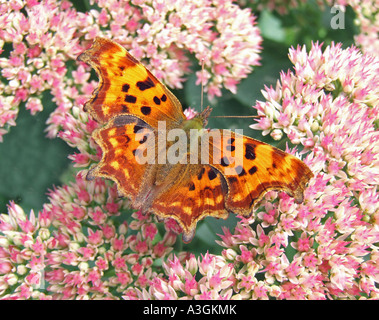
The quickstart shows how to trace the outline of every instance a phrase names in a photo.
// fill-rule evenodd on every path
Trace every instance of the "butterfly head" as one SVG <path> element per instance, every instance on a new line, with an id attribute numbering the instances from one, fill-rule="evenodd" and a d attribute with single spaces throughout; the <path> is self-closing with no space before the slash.
<path id="1" fill-rule="evenodd" d="M 194 118 L 184 120 L 182 124 L 182 129 L 189 133 L 190 129 L 195 129 L 200 130 L 204 129 L 208 122 L 208 117 L 212 110 L 209 106 L 205 110 L 193 117 Z"/>
<path id="2" fill-rule="evenodd" d="M 208 122 L 208 118 L 212 111 L 212 107 L 211 109 L 209 106 L 205 109 L 194 118 L 198 118 L 202 120 L 203 126 L 204 127 L 206 126 Z"/>

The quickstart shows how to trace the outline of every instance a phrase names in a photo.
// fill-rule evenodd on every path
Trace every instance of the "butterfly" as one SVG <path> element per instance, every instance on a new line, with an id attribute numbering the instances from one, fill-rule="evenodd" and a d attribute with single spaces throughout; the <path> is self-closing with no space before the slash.
<path id="1" fill-rule="evenodd" d="M 186 244 L 193 239 L 198 221 L 208 216 L 226 219 L 230 212 L 247 217 L 253 213 L 254 206 L 261 200 L 265 193 L 271 190 L 284 191 L 298 203 L 303 202 L 303 194 L 307 184 L 313 175 L 310 169 L 298 158 L 267 144 L 229 130 L 218 131 L 206 129 L 207 119 L 211 111 L 209 107 L 191 119 L 187 119 L 183 112 L 182 105 L 172 92 L 163 84 L 140 62 L 118 43 L 104 38 L 97 37 L 90 48 L 79 55 L 78 60 L 89 64 L 96 72 L 99 78 L 99 84 L 83 108 L 101 125 L 91 135 L 102 151 L 102 160 L 88 170 L 87 179 L 101 177 L 113 180 L 117 185 L 118 193 L 129 198 L 132 207 L 144 213 L 155 213 L 160 220 L 174 218 L 183 229 L 183 240 Z M 193 138 L 190 142 L 185 139 L 178 145 L 177 138 L 162 140 L 162 123 L 167 138 L 169 133 L 179 129 L 188 138 Z M 166 160 L 169 150 L 175 147 L 170 156 L 177 158 L 176 164 Z M 200 161 L 205 154 L 210 161 Z M 237 150 L 240 160 L 237 166 Z M 208 139 L 201 139 L 208 135 Z"/>

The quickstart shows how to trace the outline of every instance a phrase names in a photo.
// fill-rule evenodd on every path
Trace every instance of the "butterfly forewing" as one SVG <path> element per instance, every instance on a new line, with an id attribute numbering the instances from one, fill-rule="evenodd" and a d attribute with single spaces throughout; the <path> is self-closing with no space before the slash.
<path id="1" fill-rule="evenodd" d="M 96 71 L 99 77 L 99 86 L 94 92 L 91 98 L 85 105 L 85 110 L 89 112 L 99 123 L 106 123 L 115 116 L 123 114 L 132 114 L 137 116 L 153 127 L 157 127 L 158 121 L 164 121 L 168 124 L 176 125 L 185 119 L 181 105 L 177 98 L 145 67 L 121 46 L 115 42 L 102 38 L 96 38 L 91 48 L 81 54 L 78 59 L 91 65 Z"/>

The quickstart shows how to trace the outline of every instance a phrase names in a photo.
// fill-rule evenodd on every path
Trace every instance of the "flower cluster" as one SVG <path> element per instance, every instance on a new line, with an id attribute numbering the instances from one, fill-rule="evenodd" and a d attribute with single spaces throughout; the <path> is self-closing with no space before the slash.
<path id="1" fill-rule="evenodd" d="M 115 186 L 109 186 L 101 179 L 87 183 L 79 173 L 74 184 L 50 191 L 50 203 L 46 204 L 36 217 L 33 212 L 28 217 L 17 204 L 11 203 L 7 214 L 0 216 L 0 296 L 9 299 L 31 298 L 46 299 L 112 299 L 130 295 L 130 287 L 144 288 L 159 275 L 159 270 L 163 271 L 162 266 L 156 263 L 171 251 L 176 239 L 177 225 L 171 222 L 159 231 L 151 216 L 142 216 L 138 211 L 130 215 L 127 201 L 118 197 Z"/>
<path id="2" fill-rule="evenodd" d="M 0 217 L 0 296 L 7 298 L 72 299 L 117 298 L 132 299 L 269 299 L 378 298 L 379 250 L 379 200 L 377 187 L 379 182 L 378 135 L 375 125 L 378 118 L 378 60 L 369 56 L 360 54 L 356 48 L 341 49 L 340 45 L 333 45 L 322 51 L 320 45 L 314 44 L 308 54 L 304 48 L 290 49 L 290 57 L 295 66 L 294 72 L 282 73 L 276 88 L 265 88 L 266 102 L 258 102 L 255 107 L 267 122 L 260 120 L 257 127 L 267 132 L 284 131 L 294 144 L 302 144 L 309 152 L 305 159 L 315 175 L 306 190 L 303 204 L 298 205 L 284 193 L 279 194 L 279 199 L 274 191 L 268 192 L 253 218 L 239 220 L 234 232 L 225 228 L 218 243 L 225 248 L 221 255 L 205 254 L 198 258 L 187 252 L 171 254 L 179 228 L 171 219 L 161 226 L 150 216 L 144 216 L 137 212 L 128 217 L 127 200 L 118 198 L 115 186 L 102 180 L 85 181 L 81 173 L 71 185 L 50 191 L 50 201 L 36 217 L 32 212 L 28 218 L 16 204 L 9 205 L 9 214 Z"/>
<path id="3" fill-rule="evenodd" d="M 226 300 L 231 298 L 233 294 L 233 287 L 235 280 L 233 275 L 234 271 L 233 264 L 228 264 L 223 257 L 212 255 L 208 253 L 196 259 L 194 255 L 186 253 L 181 253 L 179 257 L 175 256 L 163 264 L 165 272 L 165 276 L 152 281 L 149 288 L 141 290 L 137 288 L 129 290 L 130 294 L 123 297 L 127 299 L 141 299 L 174 300 L 178 299 L 213 300 Z"/>
<path id="4" fill-rule="evenodd" d="M 315 42 L 308 54 L 305 46 L 290 49 L 289 57 L 294 66 L 294 71 L 282 72 L 275 88 L 267 88 L 262 92 L 266 100 L 265 102 L 258 101 L 255 107 L 260 115 L 265 115 L 250 128 L 263 130 L 262 135 L 270 134 L 275 140 L 279 140 L 284 132 L 293 144 L 301 143 L 304 147 L 311 148 L 327 147 L 336 158 L 341 156 L 343 152 L 338 150 L 351 145 L 353 141 L 358 141 L 363 150 L 371 145 L 372 141 L 366 141 L 374 129 L 372 122 L 378 118 L 379 72 L 379 60 L 371 55 L 362 55 L 359 50 L 353 47 L 343 50 L 340 44 L 333 43 L 322 52 L 321 45 Z M 365 121 L 368 132 L 361 128 L 361 121 Z M 341 131 L 337 131 L 337 124 L 341 125 Z M 348 134 L 350 140 L 345 140 Z M 323 145 L 331 143 L 330 147 Z M 353 113 L 355 118 L 350 118 Z"/>
<path id="5" fill-rule="evenodd" d="M 358 0 L 342 0 L 332 1 L 328 0 L 329 5 L 335 5 L 346 6 L 348 5 L 352 7 L 356 15 L 355 22 L 360 29 L 360 33 L 355 37 L 355 43 L 360 46 L 363 52 L 378 56 L 379 38 L 379 5 L 378 1 L 374 0 L 356 1 Z"/>
<path id="6" fill-rule="evenodd" d="M 379 293 L 377 286 L 379 270 L 378 260 L 379 220 L 379 195 L 378 191 L 379 175 L 379 133 L 376 128 L 379 109 L 379 60 L 369 55 L 363 55 L 354 47 L 343 50 L 340 44 L 328 46 L 323 53 L 320 45 L 315 43 L 309 52 L 304 48 L 291 49 L 289 55 L 295 71 L 282 72 L 275 88 L 266 88 L 263 94 L 267 101 L 257 103 L 255 107 L 263 117 L 252 127 L 263 130 L 263 134 L 271 134 L 273 138 L 280 139 L 284 131 L 293 144 L 302 144 L 305 150 L 311 150 L 305 160 L 315 175 L 305 192 L 305 202 L 296 206 L 292 198 L 280 193 L 280 201 L 274 202 L 273 192 L 268 193 L 255 218 L 241 220 L 233 234 L 226 230 L 220 243 L 227 248 L 224 253 L 225 257 L 240 264 L 240 269 L 236 276 L 241 298 L 307 298 L 311 299 L 368 297 L 377 298 Z M 256 281 L 260 273 L 263 280 Z"/>
<path id="7" fill-rule="evenodd" d="M 96 11 L 90 11 L 92 17 L 97 23 L 91 25 L 89 32 L 98 33 L 100 29 L 107 37 L 115 39 L 128 48 L 135 57 L 140 60 L 149 59 L 149 67 L 154 74 L 168 86 L 180 89 L 183 81 L 183 75 L 189 71 L 189 61 L 184 54 L 186 50 L 194 55 L 199 62 L 204 61 L 205 71 L 197 73 L 198 82 L 203 82 L 210 98 L 221 95 L 221 88 L 224 87 L 232 92 L 236 92 L 236 85 L 252 71 L 251 67 L 259 64 L 260 44 L 262 40 L 253 15 L 249 9 L 242 10 L 230 0 L 198 1 L 185 0 L 181 1 L 172 0 L 168 1 L 130 1 L 130 4 L 125 1 L 97 1 L 98 6 L 102 9 L 100 13 Z"/>
<path id="8" fill-rule="evenodd" d="M 50 201 L 37 216 L 32 212 L 28 217 L 19 206 L 13 203 L 9 205 L 8 214 L 0 215 L 0 297 L 7 299 L 150 299 L 230 299 L 233 293 L 233 265 L 226 263 L 224 257 L 207 254 L 197 259 L 191 254 L 184 252 L 164 260 L 172 250 L 180 227 L 173 220 L 167 221 L 162 229 L 149 215 L 143 216 L 138 211 L 129 216 L 127 201 L 119 198 L 115 186 L 108 186 L 102 179 L 86 182 L 80 173 L 71 185 L 56 189 L 49 193 Z"/>
<path id="9" fill-rule="evenodd" d="M 255 18 L 248 9 L 243 10 L 229 0 L 221 1 L 129 1 L 123 0 L 99 1 L 91 1 L 92 9 L 85 13 L 75 11 L 70 1 L 56 0 L 36 1 L 17 0 L 4 2 L 0 6 L 0 64 L 2 80 L 0 84 L 0 91 L 4 93 L 0 98 L 0 139 L 15 123 L 19 108 L 22 103 L 33 115 L 43 109 L 42 99 L 49 92 L 56 107 L 49 117 L 47 132 L 49 137 L 55 137 L 58 131 L 73 131 L 80 136 L 81 129 L 72 112 L 73 106 L 82 106 L 97 85 L 90 78 L 89 68 L 78 64 L 74 60 L 92 41 L 96 36 L 103 36 L 117 41 L 129 49 L 136 58 L 141 59 L 149 66 L 155 75 L 167 85 L 174 88 L 180 88 L 186 74 L 190 72 L 190 61 L 185 53 L 192 53 L 198 61 L 205 60 L 204 83 L 209 96 L 220 95 L 222 86 L 235 92 L 237 83 L 252 70 L 252 66 L 258 65 L 261 39 L 258 29 L 255 25 Z M 62 136 L 68 143 L 82 138 L 71 134 Z M 89 158 L 90 154 L 83 154 L 83 158 Z M 86 163 L 86 159 L 78 159 L 79 162 Z M 80 149 L 84 149 L 83 145 L 75 145 Z"/>
<path id="10" fill-rule="evenodd" d="M 64 1 L 59 5 L 56 1 L 45 1 L 41 3 L 34 1 L 7 1 L 0 4 L 0 45 L 1 51 L 0 64 L 2 80 L 7 80 L 0 82 L 0 89 L 3 93 L 0 97 L 0 137 L 9 130 L 9 127 L 14 125 L 21 102 L 33 115 L 43 109 L 42 100 L 44 92 L 50 91 L 53 96 L 53 100 L 59 108 L 67 107 L 67 96 L 72 96 L 74 101 L 78 94 L 77 89 L 69 85 L 67 74 L 68 70 L 66 62 L 75 58 L 83 49 L 79 46 L 76 32 L 78 31 L 78 21 L 83 20 L 83 14 L 79 13 L 72 9 L 70 2 Z"/>

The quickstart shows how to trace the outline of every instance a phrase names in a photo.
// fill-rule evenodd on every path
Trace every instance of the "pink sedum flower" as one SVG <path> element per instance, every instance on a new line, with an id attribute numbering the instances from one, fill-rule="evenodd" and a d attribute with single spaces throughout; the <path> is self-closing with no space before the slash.
<path id="1" fill-rule="evenodd" d="M 365 283 L 377 283 L 377 276 L 368 275 L 362 268 L 366 260 L 376 265 L 376 259 L 378 232 L 377 207 L 379 172 L 379 158 L 372 155 L 374 151 L 378 154 L 378 132 L 375 127 L 378 116 L 378 101 L 379 61 L 373 56 L 362 54 L 355 48 L 342 49 L 340 44 L 328 46 L 323 52 L 320 45 L 315 43 L 308 53 L 305 47 L 290 50 L 289 56 L 295 67 L 293 72 L 282 72 L 276 88 L 266 88 L 263 93 L 266 101 L 258 103 L 254 106 L 268 121 L 260 119 L 253 127 L 269 134 L 280 129 L 295 144 L 302 144 L 304 148 L 301 154 L 308 152 L 304 159 L 315 175 L 305 192 L 305 201 L 300 205 L 295 205 L 292 199 L 283 193 L 279 195 L 280 200 L 274 203 L 269 192 L 255 216 L 249 219 L 243 219 L 237 224 L 234 234 L 226 233 L 219 243 L 227 248 L 222 255 L 231 262 L 242 267 L 236 276 L 240 296 L 247 299 L 263 299 L 269 297 L 284 299 L 377 298 L 378 288 Z M 252 276 L 258 275 L 265 280 L 260 285 Z M 246 251 L 251 253 L 252 260 L 248 262 Z"/>
<path id="2" fill-rule="evenodd" d="M 140 284 L 147 285 L 162 271 L 161 267 L 153 270 L 152 257 L 156 257 L 155 246 L 160 246 L 160 259 L 173 249 L 166 242 L 165 234 L 160 235 L 160 240 L 152 243 L 158 233 L 147 233 L 142 230 L 151 229 L 152 217 L 147 217 L 145 222 L 136 226 L 137 236 L 131 235 L 122 218 L 118 224 L 113 220 L 127 209 L 127 201 L 118 198 L 116 193 L 102 180 L 87 182 L 83 179 L 82 175 L 78 175 L 74 184 L 50 191 L 50 201 L 37 216 L 32 212 L 28 217 L 19 206 L 13 203 L 9 205 L 8 214 L 0 215 L 0 297 L 8 299 L 50 298 L 57 299 L 119 298 L 126 291 Z M 106 212 L 108 203 L 117 203 L 119 210 L 115 213 Z M 85 199 L 81 199 L 81 190 L 88 190 Z M 107 199 L 98 195 L 108 193 Z M 104 212 L 105 216 L 98 218 L 100 212 Z M 90 200 L 94 207 L 87 205 Z"/>
<path id="3" fill-rule="evenodd" d="M 85 49 L 96 36 L 108 37 L 118 42 L 149 67 L 158 78 L 171 88 L 181 88 L 186 76 L 191 72 L 187 53 L 193 54 L 199 62 L 205 61 L 205 73 L 209 76 L 203 81 L 209 97 L 219 96 L 223 87 L 235 93 L 237 84 L 251 72 L 253 67 L 259 65 L 260 44 L 262 40 L 253 15 L 249 9 L 242 9 L 230 0 L 222 1 L 179 2 L 141 1 L 136 2 L 115 0 L 107 1 L 90 1 L 90 9 L 87 13 L 77 12 L 69 1 L 52 0 L 41 2 L 35 2 L 20 0 L 15 7 L 12 1 L 3 3 L 0 8 L 0 49 L 9 42 L 14 49 L 0 58 L 1 74 L 4 80 L 4 94 L 0 99 L 0 130 L 0 139 L 16 122 L 19 107 L 24 102 L 32 114 L 42 111 L 42 99 L 47 91 L 52 95 L 52 102 L 57 106 L 47 121 L 47 136 L 51 138 L 59 136 L 70 145 L 77 148 L 84 157 L 72 156 L 76 166 L 82 167 L 97 159 L 93 144 L 88 135 L 91 131 L 86 128 L 86 122 L 91 121 L 81 108 L 97 85 L 94 81 L 88 82 L 90 76 L 89 67 L 79 63 L 72 65 L 73 60 Z M 79 137 L 73 138 L 73 134 Z"/>
<path id="4" fill-rule="evenodd" d="M 330 6 L 339 5 L 342 9 L 346 6 L 351 6 L 355 13 L 356 17 L 354 22 L 358 27 L 360 29 L 360 33 L 354 37 L 355 42 L 361 49 L 365 53 L 367 53 L 378 57 L 379 55 L 378 49 L 379 45 L 379 19 L 378 2 L 375 0 L 367 0 L 363 1 L 353 0 L 339 0 L 335 1 L 326 1 Z"/>

